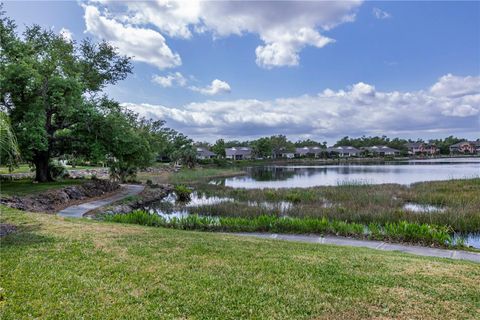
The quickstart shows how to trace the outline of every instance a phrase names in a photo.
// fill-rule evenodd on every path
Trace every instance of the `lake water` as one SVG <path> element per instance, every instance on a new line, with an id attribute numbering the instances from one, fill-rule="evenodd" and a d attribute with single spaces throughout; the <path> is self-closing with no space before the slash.
<path id="1" fill-rule="evenodd" d="M 304 188 L 318 186 L 331 186 L 349 183 L 376 184 L 395 183 L 407 185 L 417 182 L 480 177 L 480 158 L 455 158 L 449 159 L 415 160 L 381 164 L 359 164 L 325 165 L 308 166 L 304 165 L 262 166 L 247 168 L 247 175 L 213 180 L 211 183 L 237 188 L 257 189 L 262 188 L 291 188 L 295 187 Z"/>

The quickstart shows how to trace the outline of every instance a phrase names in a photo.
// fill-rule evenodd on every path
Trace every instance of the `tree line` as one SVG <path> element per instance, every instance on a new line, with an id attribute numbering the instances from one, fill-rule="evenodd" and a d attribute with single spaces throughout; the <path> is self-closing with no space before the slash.
<path id="1" fill-rule="evenodd" d="M 305 147 L 318 146 L 323 148 L 327 148 L 327 141 L 318 141 L 310 139 L 299 140 L 295 142 L 290 141 L 285 135 L 273 135 L 269 137 L 264 137 L 254 140 L 241 141 L 235 140 L 226 141 L 223 139 L 218 139 L 215 143 L 211 144 L 207 142 L 199 142 L 195 143 L 196 146 L 206 148 L 221 156 L 225 156 L 225 148 L 238 147 L 248 147 L 252 148 L 252 152 L 258 157 L 270 157 L 276 151 L 294 152 L 296 147 Z M 441 154 L 446 155 L 450 153 L 449 147 L 454 144 L 462 141 L 466 141 L 467 139 L 451 136 L 441 139 L 432 139 L 428 140 L 418 139 L 417 140 L 397 138 L 391 138 L 384 135 L 380 136 L 364 136 L 357 138 L 346 136 L 336 141 L 333 146 L 352 146 L 359 149 L 365 147 L 379 146 L 381 145 L 396 149 L 403 153 L 407 154 L 407 143 L 411 143 L 415 142 L 420 143 L 432 144 L 439 148 Z"/>

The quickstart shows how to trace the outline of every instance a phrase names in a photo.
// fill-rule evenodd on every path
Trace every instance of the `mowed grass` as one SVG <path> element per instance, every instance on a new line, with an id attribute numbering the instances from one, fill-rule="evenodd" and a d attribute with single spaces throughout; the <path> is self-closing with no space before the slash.
<path id="1" fill-rule="evenodd" d="M 0 166 L 0 174 L 19 173 L 27 173 L 32 171 L 31 167 L 27 164 L 20 164 L 19 166 L 15 168 L 14 167 L 12 171 L 11 172 L 7 166 Z"/>
<path id="2" fill-rule="evenodd" d="M 8 167 L 4 166 L 0 166 L 0 174 L 4 174 L 25 173 L 34 172 L 34 169 L 27 164 L 21 164 L 17 167 L 13 168 L 14 169 L 10 172 Z M 73 167 L 69 165 L 65 167 L 69 170 L 73 170 L 94 169 L 99 169 L 102 167 L 90 166 L 79 166 Z"/>
<path id="3" fill-rule="evenodd" d="M 475 319 L 480 311 L 480 265 L 469 262 L 430 258 L 364 249 L 257 239 L 220 234 L 193 232 L 82 220 L 64 219 L 49 215 L 25 213 L 2 207 L 1 221 L 18 225 L 19 231 L 2 239 L 0 249 L 0 319 L 40 318 L 45 319 L 271 319 L 358 319 L 362 318 Z"/>
<path id="4" fill-rule="evenodd" d="M 32 179 L 18 179 L 20 180 L 4 181 L 0 181 L 0 195 L 5 196 L 22 196 L 26 195 L 45 191 L 50 190 L 59 189 L 68 186 L 81 184 L 88 180 L 82 179 L 64 179 L 56 181 L 51 182 L 39 183 L 34 183 Z"/>

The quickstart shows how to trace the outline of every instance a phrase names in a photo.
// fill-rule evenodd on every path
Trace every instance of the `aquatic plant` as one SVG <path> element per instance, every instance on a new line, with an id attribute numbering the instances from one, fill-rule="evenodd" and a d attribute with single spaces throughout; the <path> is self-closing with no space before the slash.
<path id="1" fill-rule="evenodd" d="M 174 187 L 174 191 L 176 195 L 178 200 L 182 202 L 186 202 L 190 201 L 192 191 L 184 185 L 177 185 Z"/>
<path id="2" fill-rule="evenodd" d="M 233 217 L 217 217 L 194 215 L 167 220 L 160 216 L 143 211 L 138 210 L 127 214 L 107 215 L 103 218 L 107 221 L 137 224 L 149 226 L 159 226 L 178 229 L 190 230 L 236 232 L 262 232 L 331 234 L 345 236 L 351 236 L 381 240 L 421 243 L 427 245 L 450 246 L 461 246 L 462 242 L 454 243 L 451 229 L 444 226 L 410 223 L 406 221 L 387 223 L 383 225 L 372 223 L 368 225 L 337 220 L 330 220 L 326 218 L 302 218 L 280 217 L 272 215 L 261 215 L 253 218 Z"/>

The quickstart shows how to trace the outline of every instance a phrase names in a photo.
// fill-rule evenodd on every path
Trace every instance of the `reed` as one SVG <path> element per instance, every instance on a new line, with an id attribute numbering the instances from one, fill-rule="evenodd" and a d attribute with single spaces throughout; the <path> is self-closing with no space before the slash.
<path id="1" fill-rule="evenodd" d="M 112 222 L 138 224 L 148 226 L 173 228 L 177 229 L 190 230 L 234 232 L 254 232 L 330 234 L 342 236 L 348 236 L 381 240 L 419 243 L 425 245 L 448 246 L 454 246 L 451 229 L 444 226 L 412 223 L 405 221 L 387 223 L 383 225 L 376 223 L 372 223 L 368 225 L 338 220 L 332 220 L 325 218 L 303 218 L 281 217 L 273 215 L 261 215 L 253 218 L 235 217 L 216 217 L 195 215 L 167 220 L 161 216 L 138 210 L 127 214 L 105 215 L 104 220 Z"/>

